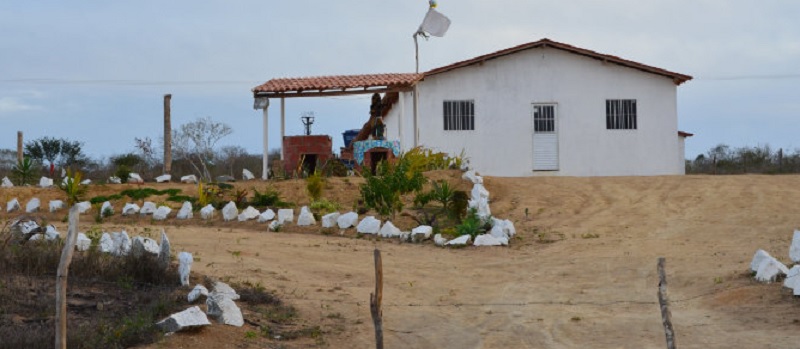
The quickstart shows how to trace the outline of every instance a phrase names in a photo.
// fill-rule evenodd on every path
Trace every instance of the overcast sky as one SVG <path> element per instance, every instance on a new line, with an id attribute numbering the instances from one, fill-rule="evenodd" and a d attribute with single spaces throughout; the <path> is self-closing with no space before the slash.
<path id="1" fill-rule="evenodd" d="M 23 130 L 26 140 L 50 136 L 82 141 L 87 154 L 95 158 L 134 151 L 134 137 L 161 137 L 164 93 L 172 93 L 173 127 L 206 116 L 229 124 L 235 131 L 221 145 L 239 145 L 254 153 L 261 153 L 261 112 L 253 110 L 251 88 L 275 77 L 404 72 L 414 71 L 414 49 L 412 36 L 427 10 L 427 0 L 422 0 L 162 1 L 39 0 L 35 1 L 3 1 L 0 5 L 0 148 L 16 148 L 16 131 Z M 558 41 L 696 77 L 678 88 L 679 129 L 697 134 L 687 141 L 686 158 L 692 158 L 721 142 L 736 147 L 769 144 L 774 148 L 800 149 L 800 0 L 702 0 L 546 0 L 440 0 L 438 9 L 454 23 L 445 37 L 420 42 L 421 71 L 546 37 Z M 354 97 L 287 99 L 287 135 L 302 134 L 301 113 L 312 110 L 317 116 L 313 133 L 332 135 L 338 150 L 343 130 L 359 128 L 368 117 L 369 95 Z M 279 147 L 279 122 L 277 117 L 271 120 L 270 149 Z"/>

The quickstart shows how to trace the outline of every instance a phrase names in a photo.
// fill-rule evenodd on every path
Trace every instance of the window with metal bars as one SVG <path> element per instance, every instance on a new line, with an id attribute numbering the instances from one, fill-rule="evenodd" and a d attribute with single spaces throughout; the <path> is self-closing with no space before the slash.
<path id="1" fill-rule="evenodd" d="M 626 129 L 633 130 L 637 129 L 637 108 L 635 99 L 621 99 L 619 100 L 606 100 L 606 121 L 607 129 Z"/>
<path id="2" fill-rule="evenodd" d="M 462 100 L 458 101 L 444 101 L 443 108 L 444 130 L 474 130 L 474 100 Z"/>
<path id="3" fill-rule="evenodd" d="M 534 131 L 538 133 L 550 133 L 555 132 L 555 107 L 552 105 L 535 105 L 533 119 L 534 117 Z"/>

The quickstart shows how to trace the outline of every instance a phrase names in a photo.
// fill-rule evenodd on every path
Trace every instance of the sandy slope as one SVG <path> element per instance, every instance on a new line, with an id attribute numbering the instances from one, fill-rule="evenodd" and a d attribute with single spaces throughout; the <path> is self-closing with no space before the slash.
<path id="1" fill-rule="evenodd" d="M 682 177 L 561 178 L 486 178 L 495 216 L 515 220 L 519 236 L 509 248 L 472 248 L 445 250 L 430 245 L 403 244 L 312 233 L 266 233 L 261 226 L 212 225 L 194 224 L 166 227 L 175 247 L 196 253 L 195 270 L 208 274 L 261 283 L 300 308 L 306 320 L 323 323 L 328 348 L 368 348 L 374 346 L 368 299 L 374 285 L 372 249 L 382 250 L 384 267 L 384 318 L 387 348 L 664 348 L 664 337 L 656 295 L 656 258 L 666 256 L 673 317 L 679 348 L 796 348 L 800 343 L 800 303 L 777 284 L 763 285 L 752 282 L 746 272 L 755 249 L 762 248 L 787 263 L 792 230 L 800 225 L 800 176 L 690 176 Z M 192 340 L 179 336 L 153 347 L 191 347 Z M 123 220 L 114 223 L 140 233 L 148 229 Z M 227 334 L 226 341 L 243 337 Z M 209 335 L 205 338 L 223 347 Z"/>

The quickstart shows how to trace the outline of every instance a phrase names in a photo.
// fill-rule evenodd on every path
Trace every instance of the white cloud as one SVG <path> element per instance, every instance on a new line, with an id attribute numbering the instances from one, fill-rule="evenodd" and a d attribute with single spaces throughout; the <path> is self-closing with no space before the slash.
<path id="1" fill-rule="evenodd" d="M 16 98 L 12 97 L 0 97 L 0 114 L 17 112 L 24 111 L 41 110 L 42 107 L 34 105 L 28 104 Z"/>

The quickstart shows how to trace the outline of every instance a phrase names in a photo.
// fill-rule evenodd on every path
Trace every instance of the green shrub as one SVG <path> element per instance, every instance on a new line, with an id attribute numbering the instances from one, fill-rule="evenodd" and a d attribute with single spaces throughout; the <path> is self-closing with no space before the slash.
<path id="1" fill-rule="evenodd" d="M 120 165 L 115 172 L 115 176 L 119 178 L 120 179 L 122 183 L 126 183 L 130 177 L 131 172 L 133 171 L 126 165 Z"/>
<path id="2" fill-rule="evenodd" d="M 325 199 L 321 199 L 313 202 L 309 205 L 310 210 L 316 213 L 322 214 L 322 215 L 338 211 L 340 209 L 340 205 L 337 203 L 329 201 Z"/>
<path id="3" fill-rule="evenodd" d="M 280 196 L 280 192 L 269 186 L 264 193 L 260 193 L 259 191 L 254 188 L 253 191 L 253 197 L 250 202 L 252 206 L 261 208 L 272 207 L 285 208 L 294 206 L 292 203 L 282 201 Z"/>
<path id="4" fill-rule="evenodd" d="M 492 221 L 491 216 L 481 219 L 477 214 L 477 210 L 471 208 L 461 223 L 455 227 L 456 233 L 458 236 L 469 235 L 474 239 L 477 235 L 483 234 L 490 230 Z"/>
<path id="5" fill-rule="evenodd" d="M 322 197 L 325 182 L 324 179 L 319 171 L 315 171 L 313 174 L 309 175 L 306 179 L 306 188 L 309 195 L 312 201 L 319 201 Z"/>
<path id="6" fill-rule="evenodd" d="M 365 172 L 366 183 L 360 186 L 361 196 L 365 206 L 376 210 L 381 216 L 386 217 L 390 215 L 393 216 L 403 208 L 403 203 L 401 199 L 401 195 L 420 190 L 425 182 L 425 178 L 420 171 L 412 168 L 409 160 L 405 157 L 401 157 L 397 159 L 395 165 L 385 161 L 380 162 L 377 167 L 377 175 L 372 175 Z"/>
<path id="7" fill-rule="evenodd" d="M 32 160 L 28 157 L 24 157 L 22 161 L 18 161 L 17 164 L 13 166 L 12 171 L 12 176 L 15 180 L 17 185 L 22 186 L 32 184 L 34 179 L 36 175 L 36 162 Z"/>

